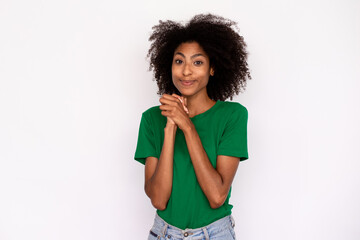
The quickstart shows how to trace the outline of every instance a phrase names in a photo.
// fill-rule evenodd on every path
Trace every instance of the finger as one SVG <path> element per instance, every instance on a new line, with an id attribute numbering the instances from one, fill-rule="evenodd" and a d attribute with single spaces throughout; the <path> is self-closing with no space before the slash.
<path id="1" fill-rule="evenodd" d="M 167 94 L 164 94 L 159 100 L 162 104 L 167 105 L 168 105 L 179 108 L 180 109 L 186 113 L 188 116 L 189 112 L 187 108 L 184 104 L 184 101 L 182 96 L 179 96 L 175 94 L 172 94 L 171 96 Z M 172 108 L 170 109 L 165 109 L 168 111 L 173 111 L 176 109 Z M 161 107 L 160 109 L 162 109 Z"/>
<path id="2" fill-rule="evenodd" d="M 170 114 L 166 111 L 161 111 L 161 114 L 166 117 L 170 116 L 168 115 Z"/>
<path id="3" fill-rule="evenodd" d="M 188 114 L 189 114 L 189 110 L 184 106 L 184 111 Z"/>
<path id="4" fill-rule="evenodd" d="M 168 104 L 173 106 L 177 106 L 181 108 L 183 108 L 183 103 L 180 101 L 181 100 L 173 96 L 167 95 L 169 96 L 163 97 L 159 100 L 162 104 Z"/>
<path id="5" fill-rule="evenodd" d="M 173 92 L 172 96 L 178 98 L 182 103 L 182 97 L 174 93 Z"/>
<path id="6" fill-rule="evenodd" d="M 187 97 L 183 97 L 184 104 L 184 108 L 186 108 L 187 115 L 188 113 L 189 115 L 189 111 L 187 107 Z"/>
<path id="7" fill-rule="evenodd" d="M 189 114 L 189 111 L 186 106 L 183 106 L 186 113 Z"/>
<path id="8" fill-rule="evenodd" d="M 171 118 L 172 116 L 170 112 L 166 111 L 161 111 L 161 114 L 166 117 Z M 173 120 L 172 118 L 171 120 Z"/>
<path id="9" fill-rule="evenodd" d="M 166 116 L 171 117 L 179 116 L 185 114 L 183 113 L 188 114 L 188 113 L 187 109 L 183 108 L 183 106 L 173 106 L 169 105 L 165 104 L 167 105 L 160 105 L 159 108 L 164 112 L 166 112 Z"/>
<path id="10" fill-rule="evenodd" d="M 165 99 L 171 100 L 180 104 L 182 104 L 182 100 L 181 102 L 180 97 L 175 97 L 179 95 L 173 94 L 174 95 L 170 95 L 166 94 L 168 95 L 164 96 L 164 100 Z"/>
<path id="11" fill-rule="evenodd" d="M 185 100 L 186 98 L 182 96 L 178 99 L 181 101 L 182 105 L 183 108 L 186 113 L 189 114 L 188 108 L 187 108 Z"/>
<path id="12" fill-rule="evenodd" d="M 163 94 L 162 97 L 166 99 L 173 100 L 177 100 L 178 98 L 174 96 L 167 94 Z"/>
<path id="13" fill-rule="evenodd" d="M 161 98 L 159 99 L 160 103 L 170 105 L 175 106 L 179 103 L 174 99 L 169 99 Z"/>
<path id="14" fill-rule="evenodd" d="M 170 111 L 174 109 L 174 107 L 169 105 L 162 105 L 158 108 L 160 108 L 160 110 L 166 111 Z"/>

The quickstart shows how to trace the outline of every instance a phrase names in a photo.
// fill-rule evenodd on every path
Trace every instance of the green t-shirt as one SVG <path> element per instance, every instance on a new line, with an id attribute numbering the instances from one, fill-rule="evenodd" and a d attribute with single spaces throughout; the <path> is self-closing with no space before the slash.
<path id="1" fill-rule="evenodd" d="M 223 205 L 216 209 L 212 209 L 197 180 L 187 147 L 184 135 L 181 129 L 178 128 L 176 133 L 174 149 L 173 179 L 172 192 L 166 208 L 164 211 L 157 210 L 158 215 L 168 223 L 181 229 L 190 228 L 197 228 L 205 226 L 219 219 L 231 214 L 232 205 L 228 203 L 231 193 L 231 187 L 227 198 Z M 242 105 L 235 102 L 217 101 L 217 103 L 205 112 L 190 118 L 194 124 L 203 146 L 213 167 L 216 168 L 216 160 L 218 155 L 223 155 L 239 157 L 240 161 L 248 159 L 247 142 L 247 127 L 248 113 L 246 108 Z M 143 112 L 140 125 L 137 146 L 134 159 L 145 165 L 145 158 L 151 156 L 159 159 L 164 139 L 164 129 L 166 125 L 167 118 L 161 114 L 160 106 L 155 106 Z"/>

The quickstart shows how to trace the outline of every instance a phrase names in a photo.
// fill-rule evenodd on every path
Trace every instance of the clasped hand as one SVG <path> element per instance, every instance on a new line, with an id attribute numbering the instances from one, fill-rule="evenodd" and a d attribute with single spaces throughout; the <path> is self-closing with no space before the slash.
<path id="1" fill-rule="evenodd" d="M 162 110 L 161 115 L 166 116 L 168 120 L 167 124 L 174 125 L 178 126 L 181 130 L 183 130 L 190 126 L 191 126 L 192 123 L 189 117 L 189 112 L 187 108 L 187 100 L 185 97 L 179 96 L 175 94 L 170 95 L 166 94 L 162 94 L 164 95 L 159 100 L 162 105 L 160 106 L 160 110 Z"/>

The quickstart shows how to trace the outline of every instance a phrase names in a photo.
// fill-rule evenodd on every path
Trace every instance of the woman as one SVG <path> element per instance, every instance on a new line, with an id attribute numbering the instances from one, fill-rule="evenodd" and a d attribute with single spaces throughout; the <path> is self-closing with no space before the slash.
<path id="1" fill-rule="evenodd" d="M 236 23 L 221 17 L 209 14 L 195 16 L 185 25 L 171 21 L 161 22 L 153 28 L 153 32 L 149 40 L 153 42 L 148 53 L 150 60 L 150 66 L 158 85 L 161 105 L 153 107 L 142 113 L 137 146 L 134 158 L 145 165 L 145 191 L 152 204 L 157 209 L 154 224 L 147 239 L 235 239 L 234 221 L 231 215 L 232 205 L 229 204 L 231 185 L 240 161 L 248 159 L 247 144 L 247 109 L 239 103 L 224 101 L 228 98 L 232 99 L 233 95 L 238 93 L 241 88 L 245 89 L 247 79 L 251 79 L 247 62 L 246 44 L 241 36 L 235 31 Z"/>

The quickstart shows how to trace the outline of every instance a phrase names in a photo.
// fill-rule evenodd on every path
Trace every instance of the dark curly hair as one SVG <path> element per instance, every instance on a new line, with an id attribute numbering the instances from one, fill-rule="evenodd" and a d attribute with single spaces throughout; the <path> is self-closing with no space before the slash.
<path id="1" fill-rule="evenodd" d="M 198 43 L 207 54 L 210 60 L 210 65 L 214 68 L 215 72 L 214 76 L 210 76 L 207 88 L 208 95 L 211 99 L 224 101 L 228 98 L 232 99 L 235 94 L 239 94 L 240 91 L 246 87 L 246 80 L 251 78 L 247 62 L 246 44 L 242 36 L 237 33 L 238 29 L 235 22 L 216 15 L 208 14 L 200 14 L 195 16 L 185 25 L 172 21 L 159 21 L 158 25 L 153 26 L 153 31 L 149 39 L 152 42 L 147 56 L 150 60 L 150 64 L 149 71 L 154 70 L 154 78 L 156 81 L 159 89 L 158 94 L 160 95 L 164 93 L 170 94 L 175 93 L 181 95 L 173 83 L 171 69 L 174 51 L 181 43 L 194 41 Z"/>

